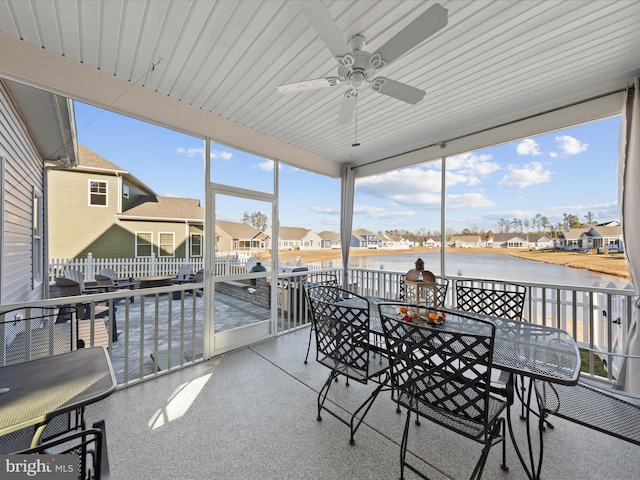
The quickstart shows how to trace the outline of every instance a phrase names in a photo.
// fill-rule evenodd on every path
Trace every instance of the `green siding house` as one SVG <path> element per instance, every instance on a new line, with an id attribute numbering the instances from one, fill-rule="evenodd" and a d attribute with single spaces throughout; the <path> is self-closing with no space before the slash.
<path id="1" fill-rule="evenodd" d="M 48 175 L 49 255 L 50 260 L 62 260 L 88 256 L 89 252 L 96 258 L 174 257 L 184 259 L 201 258 L 203 253 L 203 225 L 204 211 L 198 199 L 167 197 L 160 196 L 134 176 L 84 146 L 78 145 L 78 164 L 71 168 L 50 170 Z"/>

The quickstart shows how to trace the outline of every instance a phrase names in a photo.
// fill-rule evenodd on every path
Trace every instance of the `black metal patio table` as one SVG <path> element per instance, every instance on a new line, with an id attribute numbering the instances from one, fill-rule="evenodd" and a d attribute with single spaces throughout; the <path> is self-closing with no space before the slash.
<path id="1" fill-rule="evenodd" d="M 32 447 L 37 444 L 42 433 L 48 422 L 55 417 L 98 401 L 110 395 L 116 389 L 117 383 L 107 349 L 103 347 L 93 347 L 6 366 L 0 368 L 0 436 L 31 426 L 37 426 L 32 442 Z"/>
<path id="2" fill-rule="evenodd" d="M 535 459 L 530 422 L 534 387 L 533 383 L 537 380 L 561 385 L 576 385 L 579 379 L 581 363 L 578 346 L 572 336 L 567 332 L 557 328 L 480 314 L 465 312 L 443 307 L 437 307 L 438 311 L 446 313 L 446 322 L 456 322 L 459 318 L 457 314 L 489 321 L 495 325 L 495 339 L 493 361 L 493 366 L 515 375 L 521 375 L 529 380 L 526 398 L 523 398 L 527 413 L 525 417 L 529 458 L 525 459 L 520 451 L 514 435 L 511 420 L 510 409 L 507 409 L 507 418 L 510 436 L 513 442 L 516 453 L 527 474 L 530 479 L 539 479 L 543 457 L 543 437 L 544 423 L 541 417 L 538 422 L 539 440 L 539 456 Z M 397 305 L 399 301 L 375 297 L 366 297 L 370 304 L 370 331 L 378 337 L 375 341 L 380 346 L 380 339 L 384 336 L 379 313 L 379 305 L 389 302 Z M 343 302 L 354 302 L 349 299 Z"/>

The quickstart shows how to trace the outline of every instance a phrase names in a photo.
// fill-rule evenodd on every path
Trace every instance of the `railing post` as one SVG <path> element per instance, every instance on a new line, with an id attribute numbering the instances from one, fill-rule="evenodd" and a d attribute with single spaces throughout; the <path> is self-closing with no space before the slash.
<path id="1" fill-rule="evenodd" d="M 90 251 L 87 255 L 84 274 L 86 280 L 89 281 L 94 281 L 95 279 L 94 267 L 93 256 L 91 252 Z"/>

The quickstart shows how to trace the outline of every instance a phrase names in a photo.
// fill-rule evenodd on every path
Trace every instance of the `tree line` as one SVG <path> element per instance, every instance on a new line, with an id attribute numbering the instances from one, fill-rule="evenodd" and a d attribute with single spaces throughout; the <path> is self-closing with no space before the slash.
<path id="1" fill-rule="evenodd" d="M 596 217 L 594 213 L 590 211 L 583 215 L 583 222 L 578 214 L 562 213 L 562 221 L 553 224 L 548 217 L 541 214 L 537 214 L 531 218 L 517 218 L 509 219 L 501 218 L 497 223 L 496 231 L 483 229 L 475 226 L 458 231 L 451 229 L 447 229 L 446 238 L 453 236 L 480 236 L 484 241 L 497 233 L 520 233 L 532 235 L 545 235 L 555 238 L 560 233 L 575 228 L 583 228 L 597 225 Z M 421 244 L 424 239 L 430 237 L 440 237 L 440 230 L 433 230 L 421 229 L 416 232 L 412 232 L 402 229 L 394 229 L 383 232 L 388 235 L 399 235 L 407 239 Z"/>

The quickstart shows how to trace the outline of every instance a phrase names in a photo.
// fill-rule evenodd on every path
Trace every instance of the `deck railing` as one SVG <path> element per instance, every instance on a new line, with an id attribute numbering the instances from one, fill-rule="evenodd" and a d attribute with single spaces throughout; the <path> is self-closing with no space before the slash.
<path id="1" fill-rule="evenodd" d="M 205 288 L 203 283 L 52 299 L 24 304 L 25 308 L 47 307 L 87 302 L 92 312 L 101 301 L 117 310 L 115 326 L 109 321 L 109 348 L 120 386 L 127 386 L 156 376 L 170 370 L 187 366 L 203 359 L 204 315 L 205 298 L 193 290 Z M 626 344 L 637 297 L 633 290 L 608 287 L 580 287 L 519 282 L 527 287 L 527 295 L 524 320 L 561 328 L 570 332 L 584 351 L 583 370 L 585 375 L 593 375 L 606 380 L 612 380 L 618 375 L 620 366 L 612 355 L 622 353 Z M 308 272 L 292 272 L 278 274 L 276 333 L 283 334 L 309 325 L 311 321 L 302 285 Z M 401 272 L 392 272 L 380 270 L 350 269 L 347 288 L 356 294 L 398 299 Z M 445 305 L 455 305 L 454 281 L 459 277 L 452 277 Z M 335 274 L 342 285 L 343 281 L 342 269 L 314 270 L 314 274 Z M 20 306 L 20 304 L 0 306 L 0 313 Z M 491 281 L 465 278 L 485 287 Z M 111 329 L 121 330 L 117 341 L 113 341 Z"/>

